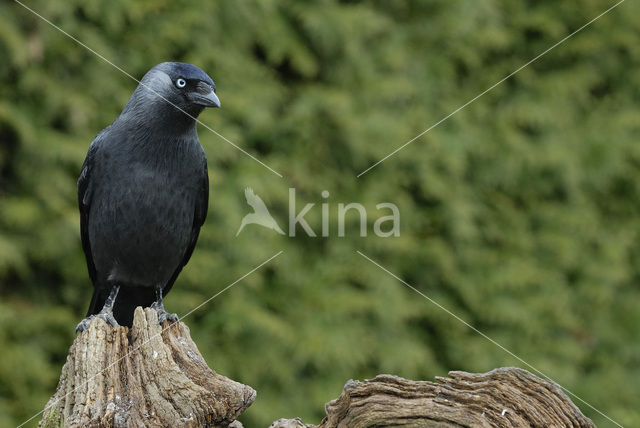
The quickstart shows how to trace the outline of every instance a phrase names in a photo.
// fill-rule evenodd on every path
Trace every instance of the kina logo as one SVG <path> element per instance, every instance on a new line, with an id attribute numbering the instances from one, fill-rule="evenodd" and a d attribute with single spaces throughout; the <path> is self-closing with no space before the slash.
<path id="1" fill-rule="evenodd" d="M 296 231 L 303 231 L 308 237 L 317 237 L 318 235 L 305 216 L 311 212 L 316 203 L 308 203 L 297 212 L 296 189 L 289 187 L 288 234 L 283 231 L 276 220 L 272 216 L 263 200 L 250 188 L 246 188 L 244 192 L 247 204 L 254 210 L 243 217 L 236 236 L 249 225 L 255 224 L 272 230 L 281 235 L 296 236 Z M 337 225 L 331 225 L 330 211 L 333 206 L 328 199 L 330 195 L 328 191 L 321 191 L 321 229 L 319 233 L 321 237 L 329 237 L 332 231 L 339 237 L 346 236 L 347 215 L 351 216 L 351 225 L 357 219 L 359 223 L 359 236 L 364 238 L 368 235 L 371 217 L 364 205 L 356 202 L 344 203 L 338 203 L 333 218 L 337 220 Z M 400 213 L 398 208 L 394 203 L 384 202 L 375 205 L 377 218 L 373 224 L 373 233 L 379 237 L 400 237 Z"/>
<path id="2" fill-rule="evenodd" d="M 274 219 L 270 214 L 266 206 L 260 197 L 254 193 L 254 191 L 250 188 L 245 188 L 245 197 L 248 205 L 252 208 L 254 212 L 248 214 L 243 217 L 241 224 L 236 234 L 237 237 L 244 228 L 244 227 L 250 224 L 255 224 L 274 230 L 283 236 L 285 234 Z"/>

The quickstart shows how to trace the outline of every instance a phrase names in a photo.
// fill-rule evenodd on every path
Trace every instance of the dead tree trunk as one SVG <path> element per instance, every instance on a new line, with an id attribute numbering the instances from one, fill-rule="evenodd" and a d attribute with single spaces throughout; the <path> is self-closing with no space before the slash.
<path id="1" fill-rule="evenodd" d="M 350 380 L 346 384 L 340 397 L 326 404 L 326 416 L 318 426 L 305 424 L 299 419 L 282 419 L 273 423 L 270 428 L 347 428 L 400 427 L 425 428 L 476 427 L 523 427 L 595 427 L 592 421 L 584 416 L 556 384 L 541 379 L 522 369 L 516 368 L 499 368 L 483 374 L 478 374 L 455 371 L 449 373 L 450 377 L 437 377 L 438 382 L 408 380 L 390 375 L 381 375 L 363 382 Z"/>
<path id="2" fill-rule="evenodd" d="M 255 400 L 256 392 L 251 388 L 218 374 L 209 368 L 191 338 L 188 327 L 182 323 L 158 325 L 156 311 L 137 308 L 132 328 L 122 327 L 113 328 L 100 319 L 94 320 L 86 331 L 78 336 L 71 347 L 59 381 L 57 390 L 46 405 L 40 427 L 167 427 L 171 426 L 192 427 L 227 427 Z"/>
<path id="3" fill-rule="evenodd" d="M 218 374 L 209 368 L 191 339 L 188 328 L 183 323 L 158 325 L 155 310 L 137 308 L 131 330 L 125 327 L 114 328 L 98 319 L 85 332 L 79 335 L 70 349 L 56 392 L 46 405 L 40 427 L 242 427 L 235 419 L 255 400 L 256 393 L 253 389 Z M 584 416 L 556 384 L 541 379 L 524 370 L 516 368 L 499 368 L 483 374 L 450 372 L 448 377 L 438 377 L 437 382 L 408 380 L 389 375 L 380 375 L 371 380 L 347 382 L 340 397 L 326 404 L 326 416 L 318 426 L 305 424 L 298 419 L 282 419 L 273 423 L 271 428 L 359 428 L 388 427 L 442 428 L 447 427 L 594 427 L 592 421 Z"/>

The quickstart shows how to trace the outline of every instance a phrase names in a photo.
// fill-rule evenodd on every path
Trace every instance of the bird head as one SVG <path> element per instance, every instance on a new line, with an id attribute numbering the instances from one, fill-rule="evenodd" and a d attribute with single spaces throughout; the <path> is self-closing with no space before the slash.
<path id="1" fill-rule="evenodd" d="M 216 94 L 216 88 L 214 82 L 204 71 L 192 64 L 176 62 L 165 62 L 155 66 L 144 75 L 125 110 L 142 108 L 146 110 L 152 106 L 169 114 L 186 113 L 195 118 L 207 107 L 220 107 L 220 102 Z"/>

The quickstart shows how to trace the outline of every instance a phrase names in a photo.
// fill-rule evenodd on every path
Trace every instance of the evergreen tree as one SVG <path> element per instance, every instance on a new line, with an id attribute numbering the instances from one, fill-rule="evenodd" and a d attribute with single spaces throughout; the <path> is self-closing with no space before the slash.
<path id="1" fill-rule="evenodd" d="M 165 303 L 169 311 L 184 314 L 282 249 L 285 253 L 185 319 L 204 356 L 217 371 L 257 388 L 259 398 L 241 419 L 248 427 L 267 426 L 276 418 L 300 416 L 311 423 L 321 420 L 323 403 L 338 396 L 345 380 L 390 373 L 413 379 L 431 379 L 450 370 L 483 371 L 521 363 L 356 253 L 361 251 L 623 425 L 640 425 L 640 267 L 640 144 L 639 4 L 627 1 L 362 176 L 355 176 L 614 4 L 605 0 L 477 2 L 472 0 L 389 2 L 226 1 L 194 3 L 181 0 L 96 2 L 32 0 L 27 5 L 138 79 L 156 63 L 169 60 L 193 62 L 215 79 L 223 108 L 203 113 L 199 119 L 282 174 L 280 178 L 203 127 L 198 133 L 209 158 L 212 204 L 195 253 Z M 15 426 L 40 410 L 53 392 L 77 322 L 83 317 L 92 292 L 80 243 L 75 183 L 90 141 L 120 113 L 137 83 L 13 1 L 0 5 L 0 426 Z M 321 203 L 329 203 L 330 237 L 310 237 L 299 228 L 294 238 L 252 225 L 234 237 L 247 211 L 243 188 L 252 186 L 285 231 L 289 208 L 288 188 L 295 187 L 298 206 L 316 203 L 306 219 L 317 234 L 322 228 Z M 395 202 L 401 214 L 400 237 L 359 236 L 357 215 L 348 214 L 345 237 L 337 237 L 337 203 L 361 202 L 369 213 L 367 229 L 372 232 L 379 202 Z M 607 420 L 574 398 L 582 411 L 600 425 Z"/>

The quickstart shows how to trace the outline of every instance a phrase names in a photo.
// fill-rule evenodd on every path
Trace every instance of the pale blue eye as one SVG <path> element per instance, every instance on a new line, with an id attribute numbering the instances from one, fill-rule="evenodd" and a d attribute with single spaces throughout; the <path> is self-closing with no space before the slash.
<path id="1" fill-rule="evenodd" d="M 186 81 L 184 79 L 180 78 L 178 78 L 175 83 L 176 87 L 180 88 L 184 88 L 186 85 Z"/>

